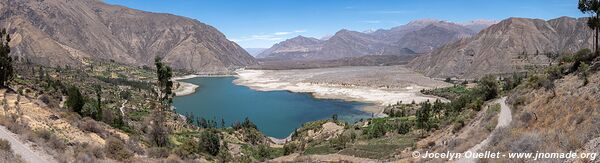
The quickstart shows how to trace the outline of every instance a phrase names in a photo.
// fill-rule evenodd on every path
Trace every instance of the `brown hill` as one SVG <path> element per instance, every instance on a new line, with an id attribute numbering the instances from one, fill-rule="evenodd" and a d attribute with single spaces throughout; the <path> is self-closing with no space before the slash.
<path id="1" fill-rule="evenodd" d="M 570 53 L 582 48 L 590 48 L 592 44 L 592 33 L 587 28 L 585 19 L 578 19 L 566 17 L 563 17 L 546 21 L 539 19 L 515 18 L 509 18 L 489 27 L 473 37 L 460 40 L 446 45 L 426 55 L 420 56 L 411 62 L 409 66 L 415 70 L 423 73 L 428 76 L 439 77 L 478 78 L 486 74 L 494 74 L 509 73 L 517 71 L 524 71 L 531 67 L 542 66 L 547 65 L 550 61 L 549 57 L 544 54 L 555 54 Z"/>
<path id="2" fill-rule="evenodd" d="M 152 64 L 154 57 L 159 56 L 175 68 L 203 72 L 227 71 L 228 69 L 257 63 L 251 56 L 235 43 L 227 40 L 225 36 L 216 29 L 196 20 L 168 14 L 151 13 L 108 4 L 95 0 L 45 0 L 41 1 L 21 0 L 0 1 L 0 26 L 8 28 L 14 39 L 12 43 L 14 54 L 20 59 L 51 66 L 61 66 L 65 65 L 78 66 L 82 64 L 86 58 L 112 60 L 123 63 L 137 65 L 148 65 Z"/>

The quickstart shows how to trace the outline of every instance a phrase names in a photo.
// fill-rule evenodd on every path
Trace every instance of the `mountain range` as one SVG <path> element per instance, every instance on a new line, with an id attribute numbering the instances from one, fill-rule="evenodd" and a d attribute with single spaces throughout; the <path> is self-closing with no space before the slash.
<path id="1" fill-rule="evenodd" d="M 583 48 L 591 48 L 593 42 L 592 33 L 587 26 L 586 19 L 582 18 L 579 19 L 567 17 L 562 17 L 546 21 L 541 19 L 515 18 L 506 19 L 483 30 L 475 36 L 459 40 L 441 47 L 430 53 L 418 57 L 409 64 L 409 67 L 428 76 L 444 78 L 451 77 L 475 79 L 487 74 L 499 74 L 516 72 L 521 71 L 527 71 L 528 67 L 545 66 L 551 62 L 549 53 L 555 55 L 572 53 Z"/>
<path id="2" fill-rule="evenodd" d="M 412 56 L 418 54 L 430 52 L 439 47 L 447 43 L 474 35 L 480 26 L 485 26 L 485 23 L 472 23 L 473 26 L 462 25 L 444 21 L 434 20 L 417 20 L 402 26 L 392 28 L 388 30 L 382 29 L 374 31 L 362 32 L 351 31 L 343 29 L 339 31 L 332 36 L 325 39 L 325 40 L 300 36 L 281 42 L 262 52 L 256 57 L 279 60 L 300 59 L 316 60 L 331 59 L 336 59 L 348 57 L 358 57 L 370 55 L 397 55 Z"/>
<path id="3" fill-rule="evenodd" d="M 198 72 L 219 72 L 228 71 L 233 68 L 257 64 L 256 60 L 234 42 L 227 40 L 223 34 L 213 27 L 192 19 L 168 14 L 153 13 L 131 9 L 125 7 L 107 4 L 97 0 L 10 0 L 8 1 L 0 1 L 0 27 L 6 27 L 13 38 L 11 45 L 13 51 L 12 55 L 19 60 L 25 60 L 49 66 L 79 66 L 84 65 L 87 59 L 99 59 L 112 60 L 122 63 L 134 65 L 152 65 L 156 56 L 161 57 L 174 68 Z"/>

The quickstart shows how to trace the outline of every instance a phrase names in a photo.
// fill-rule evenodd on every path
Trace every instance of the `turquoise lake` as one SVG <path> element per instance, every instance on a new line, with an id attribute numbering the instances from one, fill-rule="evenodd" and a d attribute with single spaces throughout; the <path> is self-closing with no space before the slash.
<path id="1" fill-rule="evenodd" d="M 371 117 L 371 113 L 366 113 L 359 109 L 369 104 L 357 102 L 350 102 L 341 100 L 317 99 L 306 93 L 295 93 L 287 91 L 259 91 L 253 90 L 247 87 L 233 84 L 234 77 L 201 77 L 182 81 L 199 85 L 199 89 L 196 93 L 186 96 L 182 96 L 174 98 L 174 104 L 179 114 L 193 113 L 195 117 L 201 117 L 216 120 L 219 125 L 222 117 L 228 126 L 237 121 L 241 122 L 247 117 L 256 124 L 260 131 L 269 136 L 277 138 L 284 138 L 290 135 L 295 129 L 300 127 L 305 122 L 331 118 L 333 114 L 337 114 L 339 119 L 352 123 L 361 119 L 365 119 Z"/>

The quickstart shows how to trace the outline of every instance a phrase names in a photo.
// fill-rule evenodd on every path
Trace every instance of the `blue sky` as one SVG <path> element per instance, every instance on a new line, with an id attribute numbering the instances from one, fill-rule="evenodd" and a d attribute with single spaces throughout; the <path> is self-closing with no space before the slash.
<path id="1" fill-rule="evenodd" d="M 341 29 L 347 29 L 361 31 L 372 29 L 386 29 L 404 24 L 417 19 L 437 19 L 461 23 L 477 19 L 500 20 L 510 17 L 518 17 L 550 19 L 562 16 L 580 17 L 585 16 L 577 10 L 577 0 L 435 0 L 330 0 L 104 0 L 108 3 L 121 5 L 150 12 L 169 13 L 192 18 L 213 26 L 225 34 L 228 39 L 235 41 L 245 48 L 267 48 L 276 43 L 300 35 L 319 38 L 333 34 Z"/>

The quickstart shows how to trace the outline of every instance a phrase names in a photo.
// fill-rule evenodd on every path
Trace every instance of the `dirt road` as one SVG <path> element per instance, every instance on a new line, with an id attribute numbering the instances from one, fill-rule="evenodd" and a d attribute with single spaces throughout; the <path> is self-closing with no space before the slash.
<path id="1" fill-rule="evenodd" d="M 41 152 L 34 150 L 28 145 L 19 140 L 16 135 L 8 130 L 4 126 L 0 126 L 0 138 L 9 141 L 11 145 L 11 147 L 15 154 L 20 155 L 22 159 L 30 163 L 54 163 L 56 162 L 52 157 L 45 154 Z"/>
<path id="2" fill-rule="evenodd" d="M 510 109 L 506 103 L 506 97 L 503 97 L 499 99 L 494 102 L 500 104 L 501 108 L 501 111 L 500 111 L 497 125 L 492 133 L 484 140 L 478 144 L 471 148 L 465 152 L 477 152 L 482 148 L 488 144 L 493 134 L 496 134 L 496 130 L 501 127 L 505 127 L 509 125 L 512 120 L 512 114 Z M 463 158 L 458 160 L 455 162 L 464 163 L 474 163 L 478 160 L 474 158 Z"/>

